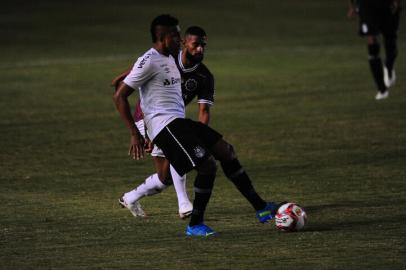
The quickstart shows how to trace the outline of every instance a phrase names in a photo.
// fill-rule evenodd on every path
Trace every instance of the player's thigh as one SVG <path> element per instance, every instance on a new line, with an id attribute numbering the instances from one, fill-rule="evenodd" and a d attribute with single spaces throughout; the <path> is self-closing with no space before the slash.
<path id="1" fill-rule="evenodd" d="M 183 175 L 196 167 L 207 159 L 211 154 L 205 142 L 203 142 L 200 132 L 196 128 L 195 124 L 191 120 L 178 118 L 174 120 L 168 125 L 154 138 L 154 142 L 162 149 L 166 157 L 175 169 L 179 175 Z"/>
<path id="2" fill-rule="evenodd" d="M 203 144 L 209 149 L 210 149 L 217 143 L 221 140 L 223 136 L 218 132 L 212 128 L 200 122 L 187 119 L 191 123 L 192 129 L 196 137 Z"/>
<path id="3" fill-rule="evenodd" d="M 212 156 L 210 156 L 198 165 L 196 166 L 196 170 L 199 174 L 204 175 L 215 175 L 217 170 L 217 166 L 215 158 Z"/>
<path id="4" fill-rule="evenodd" d="M 373 35 L 375 36 L 379 34 L 380 30 L 381 18 L 380 13 L 379 2 L 376 0 L 359 0 L 359 34 L 362 36 L 369 36 Z"/>
<path id="5" fill-rule="evenodd" d="M 400 16 L 400 12 L 398 10 L 396 13 L 392 13 L 390 10 L 386 12 L 384 18 L 383 16 L 382 24 L 381 29 L 382 27 L 382 32 L 383 36 L 387 39 L 392 39 L 396 40 L 397 38 L 397 34 L 399 27 Z"/>

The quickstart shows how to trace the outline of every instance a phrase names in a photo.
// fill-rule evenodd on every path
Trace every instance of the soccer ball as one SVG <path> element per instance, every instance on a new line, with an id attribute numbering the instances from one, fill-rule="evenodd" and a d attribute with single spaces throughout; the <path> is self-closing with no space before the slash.
<path id="1" fill-rule="evenodd" d="M 301 207 L 294 203 L 290 202 L 282 205 L 277 211 L 277 213 L 275 216 L 275 223 L 277 228 L 282 231 L 287 232 L 292 232 L 302 230 L 307 220 L 307 216 L 305 212 Z"/>

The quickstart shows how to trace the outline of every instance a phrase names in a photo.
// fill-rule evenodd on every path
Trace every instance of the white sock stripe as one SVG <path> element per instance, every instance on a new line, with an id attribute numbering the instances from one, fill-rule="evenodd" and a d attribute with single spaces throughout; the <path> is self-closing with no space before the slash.
<path id="1" fill-rule="evenodd" d="M 194 192 L 199 193 L 204 193 L 208 194 L 206 193 L 211 193 L 212 191 L 212 189 L 206 189 L 194 187 Z"/>
<path id="2" fill-rule="evenodd" d="M 372 55 L 368 55 L 368 60 L 371 60 L 380 59 L 380 56 Z"/>
<path id="3" fill-rule="evenodd" d="M 192 165 L 194 167 L 196 166 L 192 159 L 185 149 L 181 144 L 176 138 L 167 126 L 166 128 L 167 130 L 177 143 L 179 146 L 184 152 L 186 154 Z"/>

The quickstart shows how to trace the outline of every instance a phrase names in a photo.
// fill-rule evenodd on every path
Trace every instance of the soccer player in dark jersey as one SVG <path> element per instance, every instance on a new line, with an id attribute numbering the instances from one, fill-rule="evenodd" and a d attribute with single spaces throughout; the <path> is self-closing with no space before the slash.
<path id="1" fill-rule="evenodd" d="M 200 122 L 207 125 L 210 120 L 210 108 L 214 103 L 214 78 L 210 71 L 202 62 L 207 41 L 207 35 L 201 27 L 193 26 L 186 30 L 183 44 L 183 48 L 175 58 L 176 65 L 181 75 L 181 79 L 182 97 L 186 106 L 197 97 L 198 107 L 198 118 Z M 170 166 L 161 149 L 155 146 L 151 152 L 157 173 L 150 176 L 140 185 L 133 190 L 124 194 L 119 201 L 121 205 L 129 209 L 134 216 L 146 216 L 140 204 L 139 200 L 145 196 L 150 196 L 161 192 L 173 183 L 178 197 L 179 215 L 181 218 L 185 218 L 191 214 L 193 206 L 188 197 L 186 190 L 186 176 L 179 176 L 175 170 Z M 143 136 L 145 136 L 145 131 L 142 112 L 139 99 L 134 112 L 135 123 Z M 112 80 L 112 85 L 116 85 L 126 77 L 131 70 L 128 70 Z"/>
<path id="2" fill-rule="evenodd" d="M 373 77 L 378 89 L 378 92 L 375 97 L 377 101 L 389 97 L 388 88 L 394 85 L 396 78 L 396 74 L 394 69 L 394 65 L 397 54 L 397 33 L 399 25 L 400 5 L 400 0 L 350 0 L 348 13 L 348 17 L 351 18 L 358 12 L 360 28 L 359 31 L 360 35 L 366 37 L 368 46 L 368 58 L 370 67 Z M 380 57 L 380 45 L 378 39 L 378 34 L 382 34 L 386 56 L 384 66 Z"/>

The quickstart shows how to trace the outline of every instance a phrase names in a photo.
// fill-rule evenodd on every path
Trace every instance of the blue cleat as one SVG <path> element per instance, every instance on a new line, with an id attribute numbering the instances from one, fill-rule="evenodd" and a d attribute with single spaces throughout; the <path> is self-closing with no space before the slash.
<path id="1" fill-rule="evenodd" d="M 256 216 L 261 223 L 266 223 L 274 218 L 278 209 L 281 205 L 285 203 L 285 202 L 282 203 L 268 202 L 265 208 L 256 212 Z"/>
<path id="2" fill-rule="evenodd" d="M 205 237 L 213 235 L 217 234 L 216 233 L 216 232 L 206 225 L 202 223 L 194 226 L 190 226 L 188 225 L 186 229 L 186 235 L 189 236 L 201 236 Z"/>

